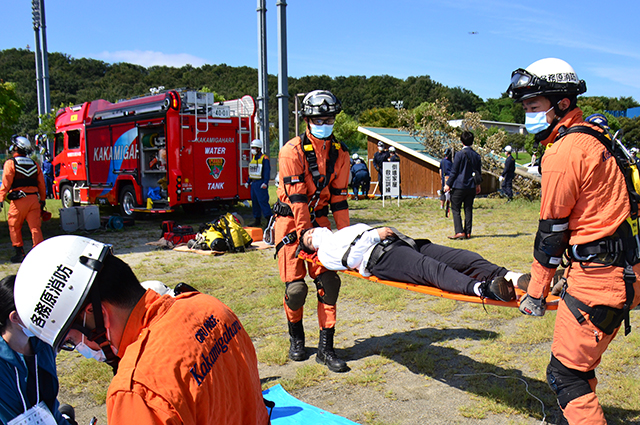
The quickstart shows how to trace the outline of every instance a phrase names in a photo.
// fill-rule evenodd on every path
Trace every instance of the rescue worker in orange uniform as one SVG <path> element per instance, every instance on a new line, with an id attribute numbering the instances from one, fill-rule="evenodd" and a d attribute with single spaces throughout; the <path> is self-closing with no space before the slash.
<path id="1" fill-rule="evenodd" d="M 290 341 L 289 357 L 295 361 L 306 360 L 305 337 L 302 319 L 308 288 L 304 279 L 308 271 L 316 286 L 318 301 L 317 311 L 320 330 L 320 336 L 316 361 L 325 365 L 334 372 L 343 372 L 348 370 L 347 364 L 335 354 L 334 339 L 336 319 L 336 308 L 341 282 L 336 272 L 312 265 L 297 257 L 298 238 L 302 230 L 314 227 L 331 227 L 328 217 L 330 207 L 338 230 L 350 225 L 347 198 L 347 192 L 350 176 L 350 157 L 347 148 L 336 140 L 332 133 L 335 118 L 342 108 L 339 100 L 330 91 L 316 90 L 307 94 L 302 101 L 302 114 L 307 125 L 306 131 L 283 146 L 279 155 L 279 173 L 281 181 L 277 191 L 278 200 L 272 209 L 276 215 L 275 232 L 276 251 L 281 279 L 285 284 L 284 308 L 288 322 Z"/>
<path id="2" fill-rule="evenodd" d="M 33 247 L 43 241 L 43 237 L 41 229 L 41 211 L 45 204 L 46 192 L 43 173 L 38 164 L 27 156 L 32 150 L 31 143 L 25 137 L 13 136 L 10 150 L 14 156 L 4 163 L 2 182 L 0 189 L 0 211 L 5 200 L 10 200 L 10 205 L 7 218 L 12 244 L 15 250 L 15 254 L 10 260 L 14 263 L 20 263 L 25 255 L 23 246 L 22 227 L 26 219 L 32 234 Z"/>
<path id="3" fill-rule="evenodd" d="M 269 416 L 262 395 L 255 350 L 250 338 L 236 315 L 219 300 L 188 287 L 175 296 L 159 294 L 152 289 L 145 290 L 128 265 L 112 253 L 111 246 L 80 236 L 65 235 L 48 239 L 29 252 L 18 271 L 14 291 L 16 309 L 29 331 L 55 349 L 77 350 L 83 356 L 110 363 L 116 373 L 109 387 L 106 400 L 108 423 L 121 425 L 162 424 L 186 424 L 269 425 Z"/>
<path id="4" fill-rule="evenodd" d="M 547 369 L 547 379 L 569 424 L 605 424 L 606 420 L 595 392 L 597 382 L 595 370 L 608 346 L 616 335 L 623 319 L 628 332 L 628 310 L 640 304 L 640 265 L 637 257 L 638 243 L 627 220 L 632 211 L 624 176 L 613 157 L 599 139 L 585 132 L 602 130 L 583 121 L 582 112 L 577 106 L 577 96 L 587 91 L 585 81 L 579 80 L 572 66 L 560 59 L 548 58 L 535 62 L 525 69 L 514 70 L 508 91 L 511 98 L 522 103 L 526 114 L 525 124 L 528 131 L 535 134 L 535 140 L 547 148 L 542 160 L 542 194 L 539 229 L 536 236 L 531 277 L 527 292 L 520 305 L 521 313 L 540 317 L 545 314 L 548 286 L 564 254 L 569 253 L 570 263 L 565 276 L 567 280 L 557 312 L 552 347 L 552 357 Z"/>

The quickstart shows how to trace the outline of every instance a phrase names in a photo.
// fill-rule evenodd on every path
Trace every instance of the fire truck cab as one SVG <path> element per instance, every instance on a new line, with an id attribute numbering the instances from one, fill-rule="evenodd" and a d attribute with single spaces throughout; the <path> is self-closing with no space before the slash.
<path id="1" fill-rule="evenodd" d="M 250 200 L 250 191 L 242 185 L 248 181 L 248 166 L 250 158 L 250 144 L 256 104 L 251 96 L 245 96 L 240 99 L 215 103 L 213 93 L 173 90 L 114 103 L 99 99 L 59 110 L 56 117 L 56 133 L 54 143 L 54 193 L 65 208 L 82 204 L 120 205 L 122 216 L 130 217 L 137 213 L 154 213 L 169 212 L 181 204 L 185 209 L 206 203 Z"/>

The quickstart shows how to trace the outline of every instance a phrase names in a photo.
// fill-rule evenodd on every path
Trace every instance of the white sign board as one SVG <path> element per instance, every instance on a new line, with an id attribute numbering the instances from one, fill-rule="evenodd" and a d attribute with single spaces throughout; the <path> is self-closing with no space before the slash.
<path id="1" fill-rule="evenodd" d="M 400 167 L 398 162 L 384 162 L 383 165 L 382 192 L 383 196 L 395 197 L 399 197 L 400 193 L 399 191 L 400 179 Z"/>

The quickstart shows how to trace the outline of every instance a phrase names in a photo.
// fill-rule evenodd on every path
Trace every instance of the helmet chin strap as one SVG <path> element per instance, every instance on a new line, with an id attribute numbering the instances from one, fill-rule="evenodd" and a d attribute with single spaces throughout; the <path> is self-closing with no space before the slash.
<path id="1" fill-rule="evenodd" d="M 540 143 L 544 146 L 549 143 L 542 143 L 551 136 L 551 134 L 559 122 L 558 116 L 555 116 L 549 126 L 546 129 L 535 134 L 534 137 L 533 150 L 537 150 Z"/>
<path id="2" fill-rule="evenodd" d="M 104 317 L 102 312 L 100 296 L 96 287 L 91 292 L 91 301 L 94 314 L 95 328 L 88 333 L 83 332 L 89 340 L 96 343 L 100 346 L 106 357 L 106 363 L 112 367 L 114 375 L 117 373 L 118 366 L 120 358 L 116 356 L 111 347 L 110 341 L 107 338 L 107 331 L 104 322 Z"/>
<path id="3" fill-rule="evenodd" d="M 91 305 L 92 303 L 95 327 L 92 331 L 84 327 L 76 326 L 89 340 L 98 344 L 104 353 L 106 358 L 106 363 L 112 367 L 114 375 L 116 374 L 120 358 L 116 356 L 111 347 L 110 342 L 107 337 L 107 331 L 104 323 L 104 319 L 99 291 L 97 287 L 93 287 L 90 291 Z M 99 259 L 94 259 L 83 256 L 80 257 L 80 262 L 98 272 L 102 269 L 105 255 L 110 255 L 110 249 L 102 252 Z"/>

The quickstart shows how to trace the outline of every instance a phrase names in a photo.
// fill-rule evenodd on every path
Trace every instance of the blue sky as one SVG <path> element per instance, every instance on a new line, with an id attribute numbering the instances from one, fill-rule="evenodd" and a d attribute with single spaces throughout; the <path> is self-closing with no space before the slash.
<path id="1" fill-rule="evenodd" d="M 505 0 L 359 0 L 287 0 L 288 71 L 290 76 L 321 75 L 337 76 L 385 74 L 404 79 L 409 76 L 428 75 L 434 80 L 451 87 L 458 86 L 471 90 L 484 99 L 499 97 L 507 88 L 511 72 L 544 57 L 557 57 L 566 60 L 587 83 L 587 95 L 616 97 L 631 96 L 640 102 L 640 39 L 637 28 L 640 5 L 637 0 L 619 0 L 606 5 L 592 0 L 537 1 Z M 212 64 L 258 67 L 257 0 L 117 0 L 68 2 L 60 0 L 45 0 L 48 51 L 63 52 L 75 58 L 88 57 L 111 62 L 129 62 L 147 66 L 161 64 L 172 66 Z M 34 47 L 30 0 L 0 0 L 0 49 Z M 277 0 L 267 0 L 268 73 L 277 75 Z"/>

